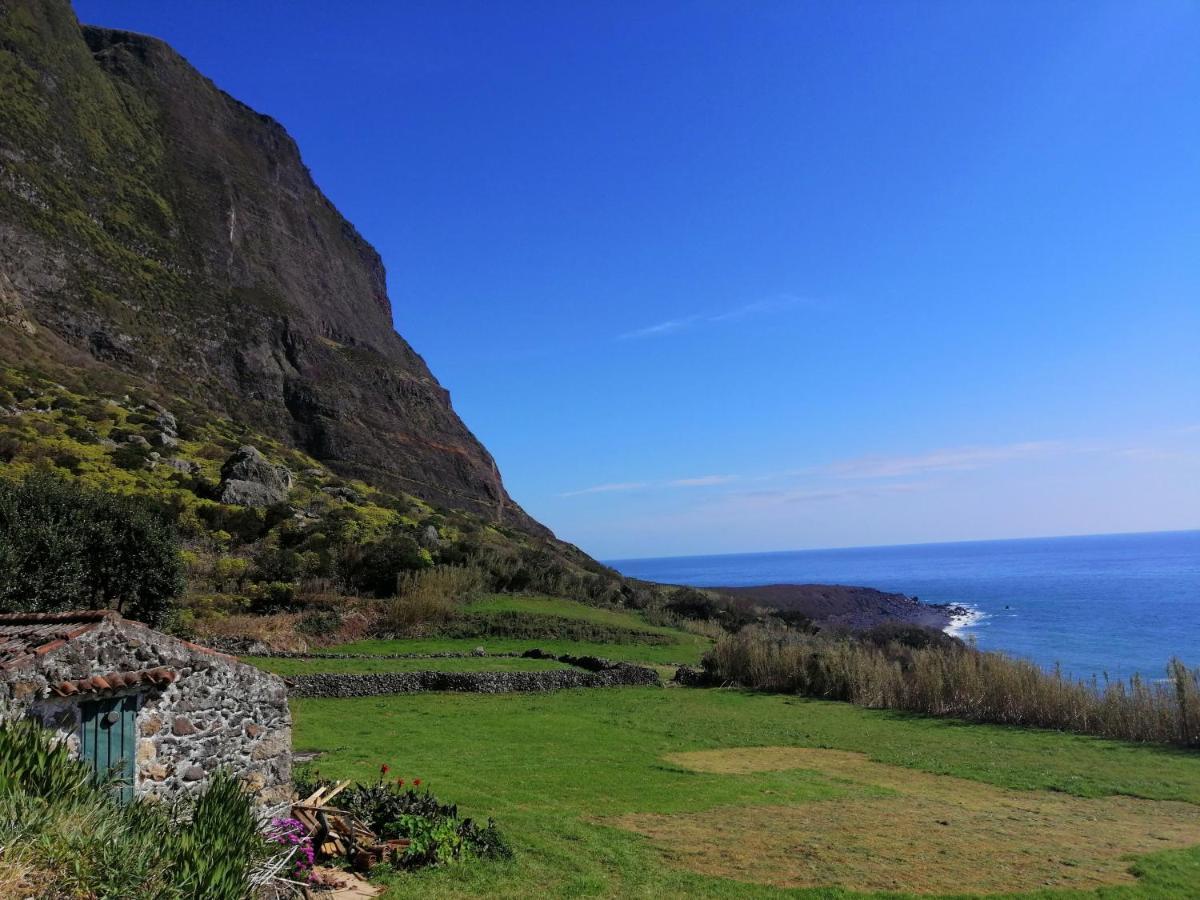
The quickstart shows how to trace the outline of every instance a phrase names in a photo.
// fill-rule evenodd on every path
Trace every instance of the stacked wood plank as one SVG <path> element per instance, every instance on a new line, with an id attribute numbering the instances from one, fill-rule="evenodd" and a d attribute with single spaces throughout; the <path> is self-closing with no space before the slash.
<path id="1" fill-rule="evenodd" d="M 333 798 L 351 784 L 346 780 L 318 788 L 308 797 L 292 806 L 292 817 L 303 824 L 313 838 L 313 846 L 319 856 L 325 858 L 343 857 L 347 859 L 357 868 L 368 871 L 380 862 L 402 853 L 409 844 L 407 840 L 381 841 L 368 826 L 348 811 L 330 805 Z"/>

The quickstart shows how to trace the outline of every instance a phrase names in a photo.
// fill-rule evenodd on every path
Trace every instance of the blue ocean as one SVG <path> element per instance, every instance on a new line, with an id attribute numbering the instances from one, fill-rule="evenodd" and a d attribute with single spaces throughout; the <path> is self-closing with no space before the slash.
<path id="1" fill-rule="evenodd" d="M 731 555 L 619 560 L 608 563 L 626 575 L 654 581 L 697 586 L 735 586 L 780 583 L 827 583 L 862 586 L 903 593 L 931 603 L 957 603 L 969 607 L 973 614 L 955 633 L 975 640 L 980 648 L 1000 650 L 1051 667 L 1057 665 L 1072 676 L 1127 678 L 1136 672 L 1150 678 L 1163 678 L 1168 660 L 1176 655 L 1191 667 L 1200 666 L 1200 531 L 1131 534 L 967 542 Z"/>

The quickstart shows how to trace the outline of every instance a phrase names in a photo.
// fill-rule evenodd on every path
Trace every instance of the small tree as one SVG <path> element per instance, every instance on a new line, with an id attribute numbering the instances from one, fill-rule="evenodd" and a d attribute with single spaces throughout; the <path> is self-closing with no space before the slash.
<path id="1" fill-rule="evenodd" d="M 78 608 L 111 608 L 150 624 L 160 624 L 184 585 L 178 541 L 168 516 L 143 500 L 94 491 L 48 475 L 35 475 L 17 483 L 0 479 L 0 611 L 50 612 Z"/>

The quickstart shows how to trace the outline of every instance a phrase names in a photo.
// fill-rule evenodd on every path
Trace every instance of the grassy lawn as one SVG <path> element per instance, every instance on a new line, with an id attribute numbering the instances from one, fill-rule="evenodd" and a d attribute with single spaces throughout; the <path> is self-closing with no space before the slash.
<path id="1" fill-rule="evenodd" d="M 327 648 L 330 652 L 368 654 L 429 653 L 446 651 L 469 652 L 480 645 L 490 652 L 521 652 L 535 647 L 556 654 L 593 655 L 619 661 L 659 664 L 697 664 L 710 643 L 706 638 L 678 631 L 679 637 L 676 643 L 660 645 L 629 643 L 616 644 L 550 639 L 484 637 L 462 638 L 429 638 L 386 640 L 364 640 Z"/>
<path id="2" fill-rule="evenodd" d="M 498 594 L 467 604 L 465 612 L 516 612 L 589 622 L 621 628 L 677 635 L 685 633 L 673 628 L 651 625 L 635 612 L 595 607 L 569 600 L 545 596 L 509 594 Z"/>
<path id="3" fill-rule="evenodd" d="M 783 890 L 746 882 L 762 873 L 738 867 L 740 858 L 787 816 L 813 809 L 837 824 L 844 810 L 905 809 L 904 791 L 925 790 L 950 799 L 977 786 L 981 803 L 996 803 L 1001 815 L 980 806 L 977 826 L 1000 827 L 1012 804 L 1035 798 L 1040 815 L 1070 815 L 1072 826 L 1089 836 L 1081 845 L 1104 845 L 1109 824 L 1152 812 L 1160 823 L 1190 823 L 1200 802 L 1200 755 L 1087 738 L 928 719 L 798 698 L 733 691 L 645 688 L 625 688 L 498 696 L 447 694 L 293 701 L 296 749 L 326 751 L 317 764 L 323 776 L 373 780 L 384 761 L 400 776 L 424 778 L 441 797 L 458 802 L 465 815 L 496 817 L 518 853 L 512 864 L 483 863 L 394 877 L 387 897 L 449 896 L 660 897 L 860 896 L 821 882 L 809 889 Z M 1078 891 L 1041 891 L 1020 896 L 1089 897 L 1195 897 L 1200 880 L 1200 846 L 1111 859 L 1118 884 Z M 694 751 L 778 747 L 766 763 L 751 751 L 705 756 Z M 836 765 L 827 768 L 822 755 L 783 748 L 823 748 L 864 753 L 833 755 Z M 690 848 L 706 840 L 729 853 L 694 859 Z M 1059 865 L 1067 884 L 1087 861 L 1083 854 Z M 951 863 L 917 848 L 920 866 L 934 868 Z M 971 852 L 978 837 L 964 831 L 949 844 Z M 817 761 L 780 768 L 788 753 Z M 794 843 L 782 848 L 785 861 L 803 860 Z M 940 822 L 918 818 L 908 824 L 935 831 Z M 1180 801 L 1173 804 L 1148 803 L 1129 798 Z M 1124 874 L 1131 865 L 1140 876 L 1135 883 Z M 900 885 L 913 856 L 905 856 Z M 867 851 L 856 863 L 874 864 Z M 890 828 L 866 822 L 882 835 Z"/>
<path id="4" fill-rule="evenodd" d="M 262 669 L 285 676 L 324 673 L 372 673 L 418 671 L 458 671 L 465 672 L 488 671 L 541 671 L 573 668 L 553 660 L 545 660 L 499 657 L 481 657 L 414 659 L 303 659 L 244 657 L 243 661 Z"/>

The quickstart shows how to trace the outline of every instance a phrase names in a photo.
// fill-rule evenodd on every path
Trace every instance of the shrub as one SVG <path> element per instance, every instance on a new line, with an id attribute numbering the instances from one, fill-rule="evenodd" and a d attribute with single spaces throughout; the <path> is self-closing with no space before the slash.
<path id="1" fill-rule="evenodd" d="M 225 772 L 217 772 L 211 779 L 209 786 L 193 805 L 190 827 L 179 829 L 171 842 L 172 878 L 194 896 L 212 900 L 242 900 L 250 894 L 250 872 L 252 864 L 266 855 L 265 840 L 258 832 L 251 800 L 240 782 Z"/>
<path id="2" fill-rule="evenodd" d="M 684 619 L 707 621 L 715 621 L 728 631 L 736 632 L 740 628 L 757 620 L 759 616 L 746 606 L 736 603 L 727 597 L 716 597 L 690 587 L 680 587 L 672 593 L 665 606 L 668 611 Z"/>
<path id="3" fill-rule="evenodd" d="M 167 516 L 143 500 L 96 492 L 47 475 L 36 475 L 16 483 L 0 480 L 0 611 L 51 611 L 75 608 L 111 608 L 154 625 L 163 621 L 174 599 L 184 586 L 177 538 Z"/>
<path id="4" fill-rule="evenodd" d="M 344 619 L 342 612 L 334 607 L 325 609 L 313 609 L 303 614 L 297 622 L 296 627 L 297 631 L 311 637 L 319 637 L 336 633 L 342 626 Z"/>
<path id="5" fill-rule="evenodd" d="M 395 595 L 398 578 L 405 572 L 427 568 L 432 564 L 429 553 L 410 535 L 398 532 L 382 540 L 364 545 L 351 544 L 344 547 L 339 560 L 340 573 L 345 582 L 353 589 L 375 597 L 386 597 Z"/>

